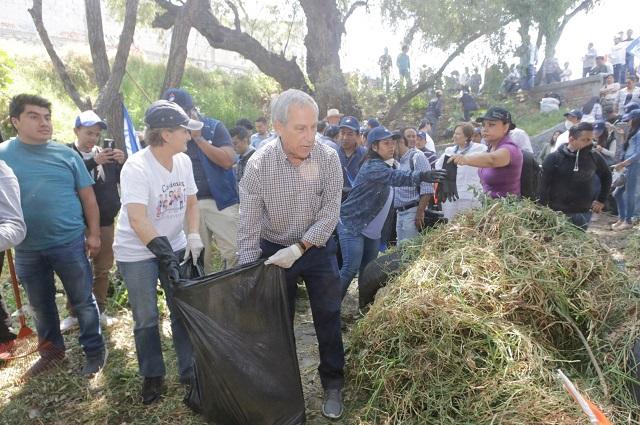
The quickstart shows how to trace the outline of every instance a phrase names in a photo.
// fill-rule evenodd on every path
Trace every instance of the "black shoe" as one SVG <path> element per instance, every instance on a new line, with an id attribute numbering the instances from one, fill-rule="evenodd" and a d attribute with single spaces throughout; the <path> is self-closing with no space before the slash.
<path id="1" fill-rule="evenodd" d="M 141 394 L 143 404 L 148 405 L 155 402 L 159 400 L 162 395 L 164 391 L 164 377 L 160 376 L 161 377 L 145 377 L 143 383 Z"/>
<path id="2" fill-rule="evenodd" d="M 64 360 L 65 356 L 65 351 L 62 349 L 53 349 L 42 353 L 40 358 L 22 375 L 22 381 L 26 381 L 45 372 L 59 368 Z"/>
<path id="3" fill-rule="evenodd" d="M 93 375 L 97 373 L 103 369 L 106 363 L 108 356 L 108 351 L 106 347 L 104 349 L 96 353 L 92 354 L 88 354 L 86 357 L 86 362 L 84 366 L 81 371 L 82 376 L 88 376 Z"/>

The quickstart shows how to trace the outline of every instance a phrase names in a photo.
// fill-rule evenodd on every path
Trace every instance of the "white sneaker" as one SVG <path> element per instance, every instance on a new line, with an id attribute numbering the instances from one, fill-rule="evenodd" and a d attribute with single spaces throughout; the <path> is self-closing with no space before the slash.
<path id="1" fill-rule="evenodd" d="M 625 222 L 616 227 L 616 230 L 624 230 L 628 229 L 633 228 L 633 225 L 630 223 L 625 221 Z"/>
<path id="2" fill-rule="evenodd" d="M 103 327 L 109 327 L 116 323 L 117 323 L 118 319 L 107 315 L 106 312 L 102 312 L 100 316 L 100 322 Z"/>
<path id="3" fill-rule="evenodd" d="M 76 317 L 70 316 L 61 321 L 60 324 L 60 330 L 61 332 L 65 332 L 74 328 L 78 327 L 78 320 Z"/>

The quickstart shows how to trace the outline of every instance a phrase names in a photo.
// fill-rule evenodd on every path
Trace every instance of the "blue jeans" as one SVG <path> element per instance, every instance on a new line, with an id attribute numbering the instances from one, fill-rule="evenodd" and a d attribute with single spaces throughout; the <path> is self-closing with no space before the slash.
<path id="1" fill-rule="evenodd" d="M 635 198 L 638 176 L 638 164 L 634 164 L 626 168 L 626 182 L 624 186 L 625 187 L 617 188 L 614 194 L 618 209 L 618 215 L 620 220 L 630 223 L 635 211 Z"/>
<path id="2" fill-rule="evenodd" d="M 159 313 L 157 305 L 157 282 L 159 278 L 165 294 L 166 303 L 169 309 L 173 342 L 177 357 L 178 370 L 182 382 L 186 382 L 193 375 L 193 356 L 191 343 L 181 318 L 176 311 L 173 293 L 173 286 L 164 275 L 159 274 L 158 262 L 156 258 L 134 262 L 124 262 L 118 261 L 117 265 L 123 277 L 128 290 L 129 302 L 131 306 L 134 322 L 134 335 L 140 375 L 144 377 L 158 377 L 166 374 L 162 351 L 159 324 Z M 175 253 L 178 258 L 182 258 L 184 250 Z"/>
<path id="3" fill-rule="evenodd" d="M 64 341 L 60 332 L 58 311 L 55 300 L 54 272 L 58 275 L 66 292 L 68 300 L 77 316 L 80 330 L 79 341 L 87 355 L 95 354 L 104 349 L 104 342 L 100 327 L 98 307 L 92 292 L 93 281 L 92 270 L 85 251 L 85 239 L 83 235 L 70 242 L 43 250 L 33 251 L 16 249 L 15 262 L 17 274 L 26 292 L 29 301 L 34 311 L 37 331 L 40 343 L 39 348 L 41 356 L 45 357 L 51 352 L 64 350 Z"/>
<path id="4" fill-rule="evenodd" d="M 625 64 L 614 64 L 613 67 L 614 80 L 622 85 L 625 84 L 625 74 L 626 70 L 625 68 Z"/>
<path id="5" fill-rule="evenodd" d="M 565 213 L 569 220 L 577 227 L 585 231 L 586 231 L 590 222 L 592 214 L 591 212 L 586 212 L 584 213 Z"/>
<path id="6" fill-rule="evenodd" d="M 396 229 L 397 237 L 397 242 L 412 238 L 418 235 L 419 231 L 415 224 L 415 219 L 418 206 L 404 211 L 397 211 Z"/>
<path id="7" fill-rule="evenodd" d="M 366 265 L 377 257 L 380 245 L 380 239 L 374 239 L 368 238 L 360 233 L 355 233 L 339 222 L 337 229 L 340 243 L 343 262 L 340 272 L 340 280 L 342 287 L 342 297 L 344 298 L 351 282 L 357 273 L 361 275 Z"/>
<path id="8" fill-rule="evenodd" d="M 295 311 L 295 302 L 298 278 L 302 278 L 305 283 L 310 303 L 320 356 L 319 375 L 324 389 L 341 389 L 344 385 L 344 351 L 342 338 L 340 313 L 341 303 L 341 290 L 336 257 L 337 246 L 334 240 L 331 236 L 324 247 L 313 247 L 306 251 L 290 268 L 285 270 L 290 318 L 292 325 Z M 260 244 L 262 251 L 262 257 L 266 258 L 285 247 L 262 239 Z"/>

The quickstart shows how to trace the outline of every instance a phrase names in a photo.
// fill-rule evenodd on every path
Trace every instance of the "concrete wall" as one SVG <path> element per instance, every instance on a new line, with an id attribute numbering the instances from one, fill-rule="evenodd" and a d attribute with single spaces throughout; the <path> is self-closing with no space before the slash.
<path id="1" fill-rule="evenodd" d="M 575 80 L 542 85 L 536 87 L 529 92 L 530 99 L 540 100 L 546 93 L 553 92 L 559 94 L 561 98 L 561 109 L 569 110 L 575 108 L 581 108 L 591 97 L 599 95 L 599 91 L 602 86 L 603 76 L 592 76 Z"/>

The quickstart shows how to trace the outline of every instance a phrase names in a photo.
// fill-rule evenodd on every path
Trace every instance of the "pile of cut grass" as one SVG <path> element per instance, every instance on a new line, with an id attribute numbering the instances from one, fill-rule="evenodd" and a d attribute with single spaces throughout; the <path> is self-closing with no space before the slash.
<path id="1" fill-rule="evenodd" d="M 629 416 L 637 406 L 629 393 L 628 354 L 637 334 L 636 300 L 632 294 L 629 281 L 595 239 L 569 224 L 563 216 L 527 201 L 506 199 L 487 202 L 483 207 L 461 216 L 452 223 L 427 233 L 407 250 L 409 266 L 381 291 L 369 312 L 356 326 L 351 334 L 350 377 L 358 396 L 365 402 L 360 414 L 372 423 L 441 423 L 474 424 L 488 423 L 565 424 L 586 423 L 586 419 L 555 378 L 552 371 L 561 367 L 588 396 L 597 401 L 615 422 L 640 423 Z"/>

